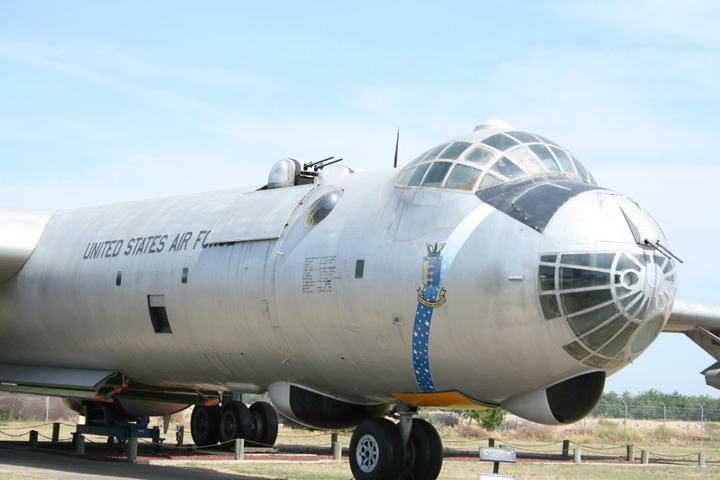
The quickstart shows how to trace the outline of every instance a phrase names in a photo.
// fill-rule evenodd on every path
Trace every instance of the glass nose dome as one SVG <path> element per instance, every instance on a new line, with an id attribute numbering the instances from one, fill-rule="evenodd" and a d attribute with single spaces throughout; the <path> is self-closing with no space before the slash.
<path id="1" fill-rule="evenodd" d="M 546 255 L 541 256 L 538 271 L 539 298 L 542 311 L 547 321 L 564 319 L 575 335 L 577 340 L 562 346 L 568 354 L 589 366 L 610 369 L 624 365 L 650 345 L 662 329 L 676 289 L 675 272 L 675 262 L 660 253 L 648 250 L 642 253 L 612 252 L 574 253 Z"/>

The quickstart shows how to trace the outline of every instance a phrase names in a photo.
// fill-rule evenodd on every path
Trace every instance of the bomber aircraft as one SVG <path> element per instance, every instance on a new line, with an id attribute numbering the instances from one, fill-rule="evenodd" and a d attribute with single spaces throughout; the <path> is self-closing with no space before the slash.
<path id="1" fill-rule="evenodd" d="M 493 119 L 460 136 L 429 149 L 403 168 L 366 172 L 327 159 L 316 163 L 284 158 L 271 168 L 267 185 L 167 198 L 61 211 L 0 209 L 0 387 L 2 391 L 59 396 L 86 418 L 86 424 L 142 424 L 148 416 L 168 415 L 194 404 L 191 426 L 194 443 L 202 446 L 244 438 L 256 444 L 274 445 L 278 428 L 277 411 L 302 424 L 325 429 L 355 428 L 350 445 L 350 467 L 357 480 L 436 479 L 442 467 L 442 441 L 433 426 L 415 416 L 419 407 L 474 409 L 501 407 L 528 420 L 552 425 L 575 422 L 590 413 L 601 396 L 606 376 L 626 366 L 646 349 L 663 329 L 683 332 L 719 358 L 720 306 L 675 300 L 678 261 L 654 218 L 629 197 L 600 187 L 585 166 L 567 149 L 548 139 Z M 242 394 L 267 392 L 272 402 L 244 405 Z M 720 362 L 706 371 L 709 384 L 720 385 Z"/>

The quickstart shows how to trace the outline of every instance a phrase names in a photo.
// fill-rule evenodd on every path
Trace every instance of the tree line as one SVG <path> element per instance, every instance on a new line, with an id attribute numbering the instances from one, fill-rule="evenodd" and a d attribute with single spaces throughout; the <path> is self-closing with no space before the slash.
<path id="1" fill-rule="evenodd" d="M 613 392 L 607 392 L 603 394 L 598 404 L 590 416 L 594 417 L 617 418 L 624 418 L 627 410 L 627 418 L 640 419 L 659 419 L 697 421 L 703 420 L 708 421 L 720 421 L 720 398 L 713 398 L 707 395 L 693 396 L 684 395 L 676 391 L 671 394 L 664 393 L 654 389 L 635 395 L 626 391 L 621 394 Z"/>

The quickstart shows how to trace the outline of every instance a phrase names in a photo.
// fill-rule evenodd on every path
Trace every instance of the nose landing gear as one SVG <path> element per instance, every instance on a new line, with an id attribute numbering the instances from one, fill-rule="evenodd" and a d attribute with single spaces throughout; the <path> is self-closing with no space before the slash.
<path id="1" fill-rule="evenodd" d="M 400 424 L 395 424 L 387 419 L 371 418 L 359 424 L 352 436 L 350 447 L 350 464 L 353 475 L 358 480 L 436 480 L 442 467 L 443 455 L 442 442 L 435 428 L 429 423 L 421 419 L 413 419 L 412 415 L 417 411 L 400 411 Z"/>
<path id="2" fill-rule="evenodd" d="M 354 477 L 358 480 L 394 480 L 399 479 L 404 467 L 404 447 L 401 433 L 397 426 L 387 419 L 371 418 L 361 423 L 354 432 L 350 444 L 350 464 Z"/>

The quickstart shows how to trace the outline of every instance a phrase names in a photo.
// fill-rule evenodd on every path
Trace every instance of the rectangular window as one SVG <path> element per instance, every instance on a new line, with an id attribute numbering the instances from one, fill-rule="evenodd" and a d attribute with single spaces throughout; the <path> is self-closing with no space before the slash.
<path id="1" fill-rule="evenodd" d="M 359 279 L 363 278 L 364 274 L 364 260 L 359 258 L 356 262 L 355 274 L 355 278 Z"/>
<path id="2" fill-rule="evenodd" d="M 148 295 L 148 302 L 150 317 L 155 333 L 172 333 L 169 323 L 169 321 L 165 305 L 164 295 Z"/>

